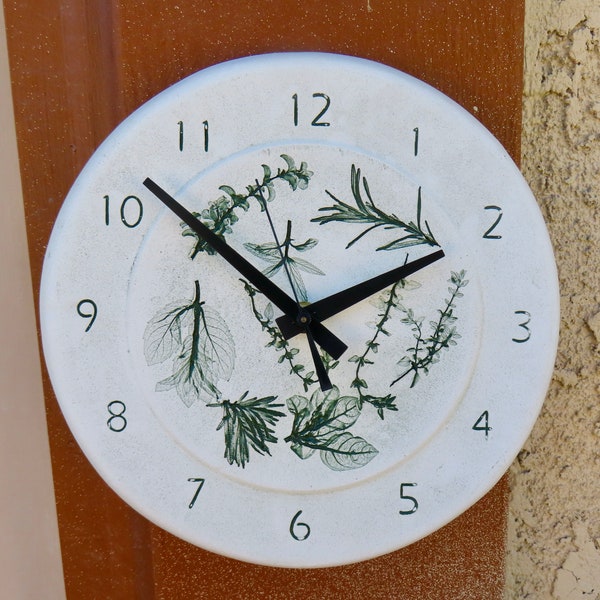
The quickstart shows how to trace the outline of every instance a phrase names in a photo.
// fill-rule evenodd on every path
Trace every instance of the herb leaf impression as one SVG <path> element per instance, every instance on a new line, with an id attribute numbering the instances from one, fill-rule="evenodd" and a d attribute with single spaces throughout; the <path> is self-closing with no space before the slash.
<path id="1" fill-rule="evenodd" d="M 247 307 L 256 334 L 264 337 L 265 347 L 274 350 L 274 374 L 287 379 L 287 398 L 280 398 L 273 393 L 252 394 L 251 389 L 222 393 L 223 383 L 231 380 L 236 362 L 235 340 L 225 319 L 202 298 L 200 280 L 195 279 L 193 299 L 168 304 L 147 322 L 144 334 L 144 352 L 149 366 L 172 362 L 171 374 L 156 384 L 156 391 L 174 391 L 188 408 L 201 398 L 210 408 L 221 408 L 221 418 L 215 429 L 223 432 L 224 448 L 223 456 L 229 465 L 246 468 L 253 454 L 269 457 L 287 415 L 293 418 L 285 433 L 279 434 L 297 458 L 304 461 L 317 454 L 323 466 L 334 471 L 346 471 L 364 467 L 376 458 L 379 452 L 373 443 L 363 438 L 359 423 L 363 411 L 375 410 L 382 421 L 387 414 L 391 420 L 400 412 L 398 395 L 389 394 L 388 385 L 396 385 L 404 378 L 412 388 L 458 340 L 456 306 L 467 283 L 465 271 L 451 273 L 447 296 L 433 318 L 417 317 L 402 297 L 420 285 L 406 278 L 396 281 L 370 303 L 376 312 L 368 339 L 347 359 L 344 368 L 348 379 L 343 392 L 336 386 L 325 392 L 319 389 L 314 370 L 307 368 L 307 351 L 292 345 L 277 325 L 274 306 L 258 289 L 242 278 L 239 282 L 249 301 Z M 319 209 L 325 214 L 311 220 L 322 225 L 336 222 L 362 224 L 367 227 L 347 244 L 347 248 L 379 228 L 401 234 L 376 250 L 396 251 L 420 245 L 439 246 L 422 211 L 421 193 L 419 188 L 416 220 L 403 220 L 376 207 L 367 180 L 353 163 L 351 169 L 351 188 L 354 204 L 343 203 L 329 191 L 325 191 L 335 204 Z M 252 202 L 273 202 L 284 182 L 293 191 L 306 189 L 313 174 L 304 161 L 298 168 L 293 158 L 283 154 L 285 166 L 274 170 L 263 164 L 261 177 L 239 194 L 229 185 L 220 185 L 221 196 L 195 216 L 224 240 Z M 267 264 L 262 273 L 271 279 L 285 268 L 301 302 L 308 300 L 305 275 L 323 276 L 324 272 L 305 258 L 319 243 L 313 236 L 296 242 L 291 231 L 309 224 L 288 220 L 283 241 L 244 242 L 246 252 Z M 393 335 L 410 341 L 398 362 L 399 373 L 383 373 L 375 368 L 379 352 Z M 185 224 L 181 235 L 195 239 L 190 258 L 211 262 L 214 251 Z M 321 351 L 322 365 L 328 374 L 341 366 L 340 362 Z"/>
<path id="2" fill-rule="evenodd" d="M 318 210 L 329 214 L 313 218 L 312 221 L 322 225 L 335 222 L 351 224 L 363 224 L 368 226 L 345 246 L 349 248 L 366 235 L 378 228 L 382 228 L 386 230 L 400 230 L 403 235 L 377 248 L 377 250 L 395 250 L 423 244 L 431 246 L 439 246 L 426 220 L 422 220 L 421 211 L 421 187 L 418 191 L 416 222 L 412 221 L 405 221 L 392 214 L 388 214 L 376 206 L 371 194 L 366 176 L 361 177 L 361 170 L 352 163 L 351 170 L 351 191 L 354 201 L 354 205 L 342 201 L 327 189 L 326 192 L 335 204 L 323 207 Z"/>

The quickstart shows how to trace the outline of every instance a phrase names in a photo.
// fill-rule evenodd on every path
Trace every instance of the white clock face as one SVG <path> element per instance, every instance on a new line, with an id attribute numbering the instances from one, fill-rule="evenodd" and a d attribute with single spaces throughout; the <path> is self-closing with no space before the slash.
<path id="1" fill-rule="evenodd" d="M 498 481 L 524 442 L 539 411 L 552 370 L 558 332 L 558 294 L 555 267 L 546 229 L 529 189 L 505 151 L 477 121 L 439 92 L 396 70 L 357 58 L 303 53 L 258 56 L 225 63 L 193 75 L 146 103 L 119 127 L 96 152 L 72 188 L 57 219 L 44 264 L 41 294 L 42 336 L 46 361 L 58 400 L 77 441 L 102 477 L 132 506 L 160 526 L 197 545 L 234 558 L 268 565 L 302 567 L 329 566 L 367 559 L 400 548 L 438 529 L 472 505 Z M 195 227 L 163 204 L 162 192 L 181 205 L 263 275 L 258 279 L 221 256 Z M 345 310 L 329 297 L 393 270 L 372 292 L 355 294 Z M 295 324 L 299 310 L 313 318 L 308 327 Z M 263 286 L 266 279 L 277 288 L 272 294 Z"/>

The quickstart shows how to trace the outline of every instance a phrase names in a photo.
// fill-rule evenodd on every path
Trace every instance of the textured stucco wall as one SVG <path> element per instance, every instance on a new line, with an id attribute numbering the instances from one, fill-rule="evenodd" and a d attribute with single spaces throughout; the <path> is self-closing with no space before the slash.
<path id="1" fill-rule="evenodd" d="M 522 167 L 544 213 L 553 240 L 561 284 L 561 336 L 555 374 L 545 406 L 532 435 L 511 470 L 511 502 L 509 518 L 506 599 L 600 599 L 600 185 L 600 2 L 596 0 L 528 0 L 526 6 L 526 47 Z"/>

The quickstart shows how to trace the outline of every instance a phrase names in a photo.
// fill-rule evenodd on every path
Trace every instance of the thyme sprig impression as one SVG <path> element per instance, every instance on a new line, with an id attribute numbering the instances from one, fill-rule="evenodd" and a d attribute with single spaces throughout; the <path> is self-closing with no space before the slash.
<path id="1" fill-rule="evenodd" d="M 356 389 L 361 407 L 364 402 L 368 403 L 376 407 L 379 418 L 384 419 L 384 410 L 397 411 L 398 409 L 395 403 L 396 397 L 390 394 L 383 396 L 375 396 L 367 392 L 369 386 L 365 377 L 362 373 L 364 367 L 375 364 L 373 354 L 377 354 L 381 343 L 381 336 L 390 336 L 390 332 L 386 329 L 386 325 L 392 317 L 392 310 L 398 307 L 401 300 L 400 289 L 413 289 L 420 285 L 409 280 L 400 280 L 394 284 L 379 297 L 377 303 L 379 310 L 374 327 L 375 331 L 372 337 L 365 342 L 365 349 L 362 354 L 350 356 L 349 362 L 356 363 L 355 374 L 351 387 Z"/>
<path id="2" fill-rule="evenodd" d="M 274 310 L 272 304 L 268 303 L 262 311 L 258 307 L 256 301 L 256 296 L 261 293 L 245 280 L 241 279 L 245 291 L 249 297 L 252 311 L 255 318 L 261 326 L 262 330 L 266 333 L 270 340 L 265 347 L 272 347 L 276 351 L 281 353 L 278 360 L 279 365 L 285 362 L 289 365 L 289 374 L 294 375 L 301 380 L 304 390 L 307 391 L 311 385 L 318 383 L 314 371 L 306 371 L 306 367 L 298 362 L 296 357 L 300 352 L 298 348 L 292 347 L 288 340 L 284 337 L 279 328 L 274 321 Z"/>
<path id="3" fill-rule="evenodd" d="M 422 374 L 427 375 L 432 365 L 439 362 L 441 352 L 457 344 L 457 340 L 462 336 L 457 332 L 455 324 L 457 318 L 454 312 L 456 300 L 464 296 L 461 290 L 470 282 L 466 279 L 466 272 L 462 270 L 458 272 L 452 272 L 448 283 L 452 284 L 448 288 L 449 297 L 445 299 L 443 308 L 437 310 L 438 316 L 437 320 L 429 320 L 429 332 L 426 332 L 425 317 L 415 317 L 414 311 L 409 308 L 403 308 L 404 316 L 401 321 L 410 327 L 414 340 L 414 345 L 408 348 L 405 355 L 397 362 L 405 370 L 389 385 L 393 385 L 412 373 L 411 388 L 415 386 Z"/>
<path id="4" fill-rule="evenodd" d="M 246 186 L 245 193 L 237 193 L 234 188 L 228 185 L 222 185 L 218 188 L 225 194 L 210 203 L 207 208 L 201 211 L 191 213 L 196 217 L 206 226 L 221 238 L 225 239 L 239 219 L 237 212 L 239 208 L 245 212 L 249 211 L 251 198 L 255 200 L 261 205 L 263 197 L 268 203 L 276 198 L 275 182 L 280 181 L 287 182 L 292 191 L 306 189 L 313 174 L 308 168 L 307 162 L 302 161 L 298 168 L 292 157 L 282 153 L 281 157 L 286 164 L 285 168 L 278 168 L 275 172 L 266 164 L 262 165 L 263 173 L 262 180 Z M 190 256 L 193 260 L 201 251 L 211 255 L 215 254 L 214 250 L 203 240 L 199 239 L 196 233 L 186 225 L 182 224 L 182 235 L 193 237 L 196 241 Z"/>

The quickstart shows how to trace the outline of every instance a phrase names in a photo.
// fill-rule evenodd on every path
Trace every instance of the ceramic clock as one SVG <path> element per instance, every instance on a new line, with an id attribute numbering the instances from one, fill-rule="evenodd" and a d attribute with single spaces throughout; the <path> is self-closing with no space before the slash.
<path id="1" fill-rule="evenodd" d="M 205 549 L 246 561 L 282 567 L 322 567 L 360 561 L 398 549 L 440 528 L 481 498 L 505 472 L 526 438 L 538 414 L 552 371 L 558 332 L 557 276 L 548 234 L 533 196 L 505 150 L 472 116 L 438 91 L 400 71 L 362 59 L 315 53 L 284 53 L 238 59 L 195 73 L 144 104 L 109 136 L 79 175 L 57 218 L 44 262 L 40 306 L 44 352 L 54 390 L 71 430 L 96 470 L 126 502 L 159 526 Z"/>

